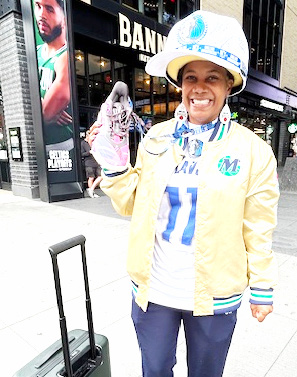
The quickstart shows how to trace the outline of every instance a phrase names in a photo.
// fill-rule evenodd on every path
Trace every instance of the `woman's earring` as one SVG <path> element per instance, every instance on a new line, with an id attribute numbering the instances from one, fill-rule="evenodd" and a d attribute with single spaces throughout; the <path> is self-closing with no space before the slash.
<path id="1" fill-rule="evenodd" d="M 230 109 L 226 98 L 226 102 L 224 106 L 221 111 L 219 118 L 220 122 L 225 125 L 228 124 L 231 118 L 231 114 Z"/>
<path id="2" fill-rule="evenodd" d="M 174 114 L 175 120 L 178 122 L 182 122 L 186 121 L 188 117 L 188 113 L 186 108 L 183 102 L 181 102 L 177 107 Z"/>

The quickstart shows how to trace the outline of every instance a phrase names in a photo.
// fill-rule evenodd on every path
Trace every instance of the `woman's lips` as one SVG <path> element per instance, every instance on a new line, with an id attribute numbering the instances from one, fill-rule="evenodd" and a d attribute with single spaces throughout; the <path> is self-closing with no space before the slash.
<path id="1" fill-rule="evenodd" d="M 194 108 L 198 109 L 202 109 L 202 110 L 207 108 L 211 105 L 212 101 L 213 100 L 207 99 L 191 99 L 191 104 L 193 107 Z"/>
<path id="2" fill-rule="evenodd" d="M 208 99 L 199 100 L 197 99 L 191 99 L 191 103 L 195 105 L 208 105 L 210 102 L 210 100 Z"/>

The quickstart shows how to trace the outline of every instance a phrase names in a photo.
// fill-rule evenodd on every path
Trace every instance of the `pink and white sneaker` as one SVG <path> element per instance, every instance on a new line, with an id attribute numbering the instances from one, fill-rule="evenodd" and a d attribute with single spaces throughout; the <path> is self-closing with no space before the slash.
<path id="1" fill-rule="evenodd" d="M 92 153 L 99 164 L 106 169 L 116 171 L 123 171 L 129 165 L 129 129 L 131 124 L 135 123 L 138 117 L 132 110 L 132 106 L 129 101 L 128 87 L 124 82 L 118 81 L 115 84 L 110 94 L 102 105 L 97 117 L 97 121 L 100 125 L 99 132 L 96 136 L 92 144 Z"/>

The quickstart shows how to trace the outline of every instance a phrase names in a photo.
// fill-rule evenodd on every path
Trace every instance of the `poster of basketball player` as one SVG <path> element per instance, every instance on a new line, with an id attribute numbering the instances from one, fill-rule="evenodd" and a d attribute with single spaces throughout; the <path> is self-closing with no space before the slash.
<path id="1" fill-rule="evenodd" d="M 73 180 L 74 176 L 74 137 L 71 106 L 71 94 L 69 74 L 68 58 L 66 21 L 64 0 L 32 0 L 34 21 L 37 58 L 43 121 L 43 130 L 47 160 L 47 165 L 49 176 L 49 183 L 65 182 Z"/>

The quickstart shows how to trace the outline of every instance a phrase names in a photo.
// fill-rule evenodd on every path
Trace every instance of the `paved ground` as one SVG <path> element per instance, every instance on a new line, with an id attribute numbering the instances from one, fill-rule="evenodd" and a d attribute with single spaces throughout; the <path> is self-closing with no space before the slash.
<path id="1" fill-rule="evenodd" d="M 50 204 L 13 196 L 11 192 L 0 190 L 0 225 L 1 238 L 0 288 L 1 296 L 0 331 L 1 377 L 12 377 L 14 373 L 44 349 L 59 338 L 59 326 L 51 264 L 48 247 L 53 244 L 79 234 L 85 235 L 95 332 L 104 334 L 109 338 L 112 368 L 112 377 L 141 377 L 141 363 L 135 335 L 130 318 L 130 284 L 125 269 L 125 261 L 129 219 L 119 217 L 113 210 L 107 197 L 103 195 L 99 198 L 93 199 L 87 198 Z M 251 317 L 246 296 L 238 314 L 238 321 L 223 377 L 297 377 L 297 215 L 297 194 L 282 192 L 279 208 L 278 225 L 274 235 L 274 248 L 278 256 L 280 280 L 276 293 L 275 311 L 261 324 Z M 79 251 L 74 250 L 60 257 L 62 284 L 65 309 L 69 330 L 77 328 L 87 329 L 84 312 L 84 296 Z M 178 362 L 175 368 L 177 377 L 186 377 L 184 340 L 182 335 L 179 340 L 178 353 Z"/>

